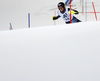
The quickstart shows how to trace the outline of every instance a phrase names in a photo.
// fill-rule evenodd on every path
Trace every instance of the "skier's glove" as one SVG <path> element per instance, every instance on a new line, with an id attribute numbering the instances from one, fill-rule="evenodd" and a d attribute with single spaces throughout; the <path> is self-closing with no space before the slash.
<path id="1" fill-rule="evenodd" d="M 57 19 L 55 15 L 54 17 L 53 15 L 52 20 L 56 20 Z"/>

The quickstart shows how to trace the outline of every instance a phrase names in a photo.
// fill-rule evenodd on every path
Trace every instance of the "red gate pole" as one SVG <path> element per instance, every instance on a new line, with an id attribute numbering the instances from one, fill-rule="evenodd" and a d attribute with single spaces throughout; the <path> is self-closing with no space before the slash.
<path id="1" fill-rule="evenodd" d="M 93 7 L 96 20 L 97 21 L 98 21 L 95 8 L 93 1 L 92 3 Z"/>

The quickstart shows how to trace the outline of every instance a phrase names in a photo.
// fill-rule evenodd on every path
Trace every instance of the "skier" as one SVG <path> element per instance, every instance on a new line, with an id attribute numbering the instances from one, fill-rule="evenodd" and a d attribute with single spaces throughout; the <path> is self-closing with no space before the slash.
<path id="1" fill-rule="evenodd" d="M 58 16 L 53 16 L 52 19 L 55 20 L 61 17 L 62 17 L 66 24 L 69 24 L 70 22 L 70 8 L 65 8 L 65 4 L 63 2 L 59 2 L 61 3 L 58 3 L 58 10 L 59 8 L 58 12 Z M 71 9 L 71 22 L 73 23 L 82 22 L 74 16 L 72 15 L 74 14 L 78 14 L 80 13 L 76 10 Z"/>
<path id="2" fill-rule="evenodd" d="M 65 5 L 69 5 L 70 3 L 70 0 L 66 0 Z M 71 0 L 72 3 L 73 0 Z"/>

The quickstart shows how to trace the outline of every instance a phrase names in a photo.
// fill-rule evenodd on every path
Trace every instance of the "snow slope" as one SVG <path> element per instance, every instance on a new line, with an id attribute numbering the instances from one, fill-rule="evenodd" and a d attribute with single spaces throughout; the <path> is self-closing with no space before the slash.
<path id="1" fill-rule="evenodd" d="M 100 22 L 91 22 L 85 23 L 86 22 L 82 23 L 72 24 L 67 25 L 47 26 L 43 27 L 33 28 L 27 29 L 29 28 L 18 30 L 8 31 L 4 31 L 0 32 L 0 81 L 100 81 L 100 26 Z"/>

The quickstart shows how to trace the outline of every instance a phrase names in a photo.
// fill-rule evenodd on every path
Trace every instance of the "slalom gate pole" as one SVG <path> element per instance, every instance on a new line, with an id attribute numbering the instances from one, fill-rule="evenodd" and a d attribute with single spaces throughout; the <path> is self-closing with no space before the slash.
<path id="1" fill-rule="evenodd" d="M 84 0 L 82 0 L 82 12 L 84 16 Z"/>
<path id="2" fill-rule="evenodd" d="M 92 3 L 93 7 L 96 20 L 97 21 L 98 21 L 95 8 L 93 1 Z"/>
<path id="3" fill-rule="evenodd" d="M 12 28 L 11 22 L 10 25 L 10 30 L 14 30 Z"/>
<path id="4" fill-rule="evenodd" d="M 28 26 L 30 29 L 30 13 L 28 13 Z"/>
<path id="5" fill-rule="evenodd" d="M 71 0 L 70 1 L 70 23 L 72 23 L 71 20 Z"/>

